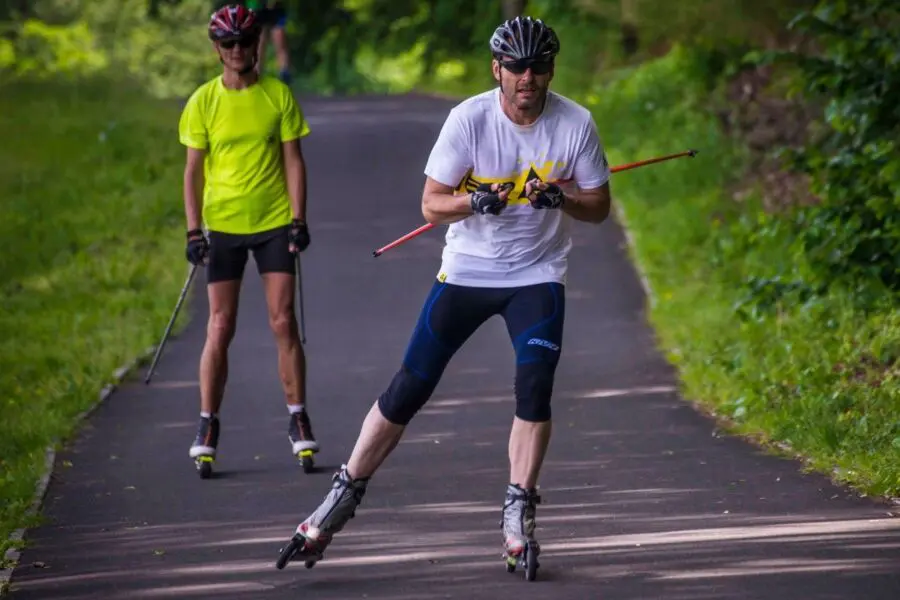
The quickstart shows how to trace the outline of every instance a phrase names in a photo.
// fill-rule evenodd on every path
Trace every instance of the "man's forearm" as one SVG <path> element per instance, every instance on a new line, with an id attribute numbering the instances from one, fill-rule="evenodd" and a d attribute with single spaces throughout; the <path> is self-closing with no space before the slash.
<path id="1" fill-rule="evenodd" d="M 291 158 L 287 164 L 286 173 L 287 186 L 293 218 L 306 222 L 306 195 L 307 191 L 305 162 L 301 154 L 301 156 Z"/>
<path id="2" fill-rule="evenodd" d="M 563 211 L 575 219 L 579 221 L 594 223 L 601 223 L 607 219 L 610 213 L 610 200 L 608 194 L 599 195 L 595 193 L 586 193 L 574 191 L 566 194 L 566 200 L 562 207 Z"/>
<path id="3" fill-rule="evenodd" d="M 202 225 L 202 209 L 203 207 L 202 192 L 204 185 L 204 173 L 200 170 L 186 170 L 184 177 L 184 198 L 186 221 L 188 231 L 200 229 Z"/>
<path id="4" fill-rule="evenodd" d="M 424 195 L 422 206 L 423 215 L 428 222 L 436 225 L 447 224 L 459 221 L 473 214 L 470 195 L 455 195 L 451 193 L 429 192 Z"/>

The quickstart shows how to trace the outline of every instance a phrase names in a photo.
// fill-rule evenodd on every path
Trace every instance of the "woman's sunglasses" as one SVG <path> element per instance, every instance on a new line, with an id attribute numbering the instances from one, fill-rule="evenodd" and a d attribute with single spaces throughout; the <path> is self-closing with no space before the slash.
<path id="1" fill-rule="evenodd" d="M 548 60 L 522 59 L 512 61 L 500 61 L 500 65 L 512 73 L 518 75 L 525 73 L 530 67 L 534 75 L 543 75 L 549 73 L 553 67 L 553 62 Z"/>
<path id="2" fill-rule="evenodd" d="M 225 49 L 232 49 L 235 45 L 239 45 L 245 49 L 253 47 L 257 44 L 257 38 L 253 37 L 242 37 L 242 38 L 222 40 L 218 44 Z"/>

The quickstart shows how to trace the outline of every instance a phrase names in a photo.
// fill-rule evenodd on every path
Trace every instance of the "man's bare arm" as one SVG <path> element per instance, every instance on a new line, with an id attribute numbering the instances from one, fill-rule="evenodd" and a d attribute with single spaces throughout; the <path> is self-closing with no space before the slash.
<path id="1" fill-rule="evenodd" d="M 600 187 L 587 190 L 575 190 L 566 193 L 566 200 L 561 209 L 576 220 L 600 224 L 606 220 L 610 214 L 611 202 L 611 197 L 609 181 Z"/>
<path id="2" fill-rule="evenodd" d="M 601 223 L 607 219 L 610 213 L 611 201 L 610 187 L 608 182 L 597 188 L 582 190 L 571 182 L 557 184 L 565 195 L 565 201 L 561 208 L 565 212 L 577 220 L 594 223 Z M 526 196 L 530 196 L 538 191 L 547 189 L 548 184 L 534 179 L 526 184 Z"/>
<path id="3" fill-rule="evenodd" d="M 473 214 L 468 193 L 464 195 L 455 195 L 453 187 L 438 182 L 430 177 L 426 177 L 422 198 L 422 212 L 426 221 L 436 225 L 452 223 L 463 219 Z"/>
<path id="4" fill-rule="evenodd" d="M 456 195 L 452 187 L 438 182 L 427 176 L 423 192 L 422 201 L 422 213 L 427 222 L 437 225 L 453 223 L 464 219 L 474 214 L 471 194 Z M 499 199 L 505 201 L 511 189 L 504 189 L 498 193 Z M 492 188 L 495 192 L 500 188 L 499 184 L 493 184 Z"/>

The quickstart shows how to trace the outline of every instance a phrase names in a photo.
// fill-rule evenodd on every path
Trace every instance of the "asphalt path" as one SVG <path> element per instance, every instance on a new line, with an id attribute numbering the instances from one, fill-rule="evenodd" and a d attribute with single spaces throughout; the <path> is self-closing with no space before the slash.
<path id="1" fill-rule="evenodd" d="M 678 397 L 675 375 L 663 359 L 645 317 L 645 295 L 628 257 L 623 232 L 614 222 L 574 227 L 563 356 L 555 389 L 555 431 L 542 479 L 538 523 L 543 555 L 537 582 L 506 573 L 501 556 L 500 509 L 507 480 L 507 438 L 513 410 L 513 353 L 501 319 L 490 320 L 454 358 L 429 405 L 413 421 L 403 441 L 372 482 L 363 505 L 314 570 L 294 562 L 281 572 L 273 567 L 279 549 L 328 489 L 331 475 L 348 456 L 365 413 L 396 371 L 421 305 L 437 272 L 444 228 L 432 231 L 375 259 L 371 251 L 422 224 L 419 201 L 426 156 L 452 103 L 444 99 L 410 98 L 301 99 L 314 131 L 304 144 L 309 167 L 312 246 L 303 256 L 310 413 L 319 442 L 318 473 L 304 474 L 288 450 L 287 419 L 260 285 L 253 262 L 248 265 L 224 408 L 216 477 L 201 481 L 187 453 L 198 417 L 197 364 L 204 334 L 207 304 L 200 285 L 187 331 L 170 341 L 151 386 L 135 376 L 85 421 L 80 434 L 61 454 L 43 507 L 48 523 L 31 531 L 11 588 L 15 600 L 154 598 L 352 599 L 497 598 L 723 600 L 900 599 L 900 523 L 885 504 L 859 497 L 817 475 L 804 474 L 799 463 L 769 456 L 740 440 L 720 435 L 712 422 Z M 636 171 L 614 176 L 613 190 L 641 174 Z"/>

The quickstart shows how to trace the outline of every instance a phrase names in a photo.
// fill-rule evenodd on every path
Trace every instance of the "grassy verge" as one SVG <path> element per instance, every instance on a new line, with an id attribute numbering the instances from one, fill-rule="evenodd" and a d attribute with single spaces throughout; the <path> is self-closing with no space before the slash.
<path id="1" fill-rule="evenodd" d="M 889 298 L 866 312 L 854 303 L 854 290 L 837 290 L 824 297 L 804 298 L 791 292 L 769 299 L 761 297 L 750 281 L 772 279 L 783 273 L 802 275 L 807 268 L 803 254 L 794 247 L 794 224 L 786 218 L 764 214 L 754 196 L 739 202 L 725 194 L 729 183 L 741 174 L 747 157 L 736 142 L 723 136 L 711 109 L 719 101 L 708 81 L 707 63 L 678 50 L 661 59 L 643 65 L 627 76 L 583 96 L 594 113 L 614 164 L 693 147 L 702 149 L 697 158 L 663 164 L 614 180 L 615 196 L 622 205 L 635 241 L 634 257 L 644 270 L 658 300 L 650 315 L 667 356 L 679 368 L 685 395 L 728 421 L 732 430 L 805 456 L 811 466 L 873 495 L 900 494 L 900 421 L 900 314 Z"/>
<path id="2" fill-rule="evenodd" d="M 751 282 L 807 271 L 804 253 L 795 247 L 795 226 L 789 219 L 764 213 L 758 193 L 737 202 L 728 191 L 730 184 L 742 176 L 750 158 L 740 143 L 725 136 L 712 109 L 724 106 L 716 65 L 721 57 L 676 50 L 661 58 L 615 74 L 605 73 L 602 85 L 562 81 L 553 88 L 586 104 L 593 112 L 613 165 L 694 148 L 701 150 L 695 158 L 668 162 L 613 177 L 613 194 L 623 211 L 634 240 L 633 258 L 646 274 L 656 300 L 650 315 L 664 353 L 679 370 L 684 396 L 722 419 L 732 432 L 749 436 L 770 448 L 804 456 L 810 466 L 872 495 L 900 496 L 900 313 L 889 297 L 865 311 L 854 301 L 855 290 L 837 289 L 824 297 L 805 298 L 789 290 L 769 298 Z"/>
<path id="3" fill-rule="evenodd" d="M 9 532 L 22 525 L 43 466 L 45 446 L 72 434 L 75 418 L 97 400 L 99 390 L 112 379 L 112 371 L 157 342 L 186 276 L 179 233 L 184 218 L 179 195 L 182 157 L 175 135 L 179 108 L 176 103 L 154 101 L 141 92 L 102 81 L 88 83 L 8 82 L 0 86 L 0 122 L 8 142 L 0 152 L 0 237 L 7 245 L 0 257 L 0 409 L 0 558 L 6 550 Z"/>

